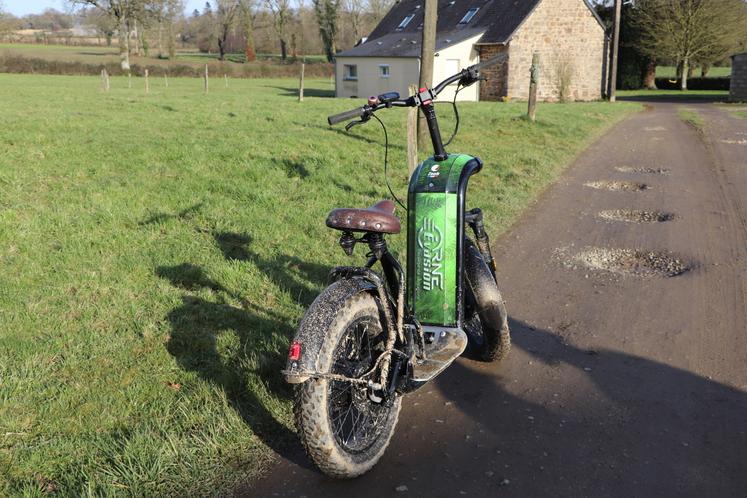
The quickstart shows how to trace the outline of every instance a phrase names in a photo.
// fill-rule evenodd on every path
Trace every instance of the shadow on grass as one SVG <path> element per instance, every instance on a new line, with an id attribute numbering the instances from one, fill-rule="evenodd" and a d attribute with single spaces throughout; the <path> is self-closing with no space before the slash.
<path id="1" fill-rule="evenodd" d="M 307 123 L 296 122 L 295 125 L 306 127 L 315 128 L 329 132 L 333 132 L 344 137 L 355 139 L 364 142 L 368 144 L 380 146 L 383 152 L 384 145 L 385 143 L 383 133 L 381 135 L 381 140 L 369 138 L 351 131 L 346 131 L 343 124 L 337 125 L 334 127 L 327 125 L 310 125 Z M 389 145 L 390 150 L 393 149 L 405 150 L 406 146 L 400 143 L 392 143 L 393 135 L 390 130 L 389 135 L 390 140 Z M 381 133 L 381 128 L 376 122 L 369 122 L 368 125 L 373 126 Z"/>
<path id="2" fill-rule="evenodd" d="M 335 93 L 334 89 L 328 90 L 314 88 L 304 88 L 304 96 L 306 97 L 335 98 Z M 265 86 L 265 88 L 271 88 L 279 90 L 283 92 L 280 96 L 293 97 L 298 97 L 299 88 L 282 87 L 276 86 Z"/>
<path id="3" fill-rule="evenodd" d="M 189 219 L 201 209 L 204 203 L 200 202 L 189 207 L 175 214 L 163 213 L 158 213 L 139 223 L 140 226 L 145 226 L 155 224 L 159 224 L 172 219 L 177 219 L 182 220 Z"/>
<path id="4" fill-rule="evenodd" d="M 287 316 L 249 301 L 207 275 L 201 267 L 188 263 L 178 265 L 157 267 L 155 271 L 156 275 L 170 282 L 174 286 L 185 291 L 181 305 L 170 311 L 166 317 L 171 325 L 171 333 L 166 348 L 183 369 L 195 372 L 202 378 L 221 388 L 233 408 L 261 441 L 278 454 L 302 466 L 309 466 L 292 430 L 279 421 L 268 407 L 269 399 L 290 399 L 291 390 L 279 373 L 284 366 L 286 341 L 294 332 L 294 324 L 289 323 Z M 294 256 L 280 255 L 269 260 L 251 251 L 252 236 L 231 232 L 213 233 L 216 244 L 226 259 L 252 262 L 279 288 L 286 290 L 304 307 L 309 305 L 326 279 L 328 267 L 313 263 L 307 263 Z M 228 331 L 237 335 L 239 347 L 219 348 L 220 336 Z M 215 298 L 207 299 L 191 294 L 207 288 L 215 293 Z M 226 297 L 241 303 L 240 307 L 228 302 Z"/>

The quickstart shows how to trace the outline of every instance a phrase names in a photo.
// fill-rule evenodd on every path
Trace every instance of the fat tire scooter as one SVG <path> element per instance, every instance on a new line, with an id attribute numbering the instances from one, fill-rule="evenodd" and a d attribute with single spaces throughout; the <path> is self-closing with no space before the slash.
<path id="1" fill-rule="evenodd" d="M 364 266 L 340 266 L 330 272 L 331 284 L 318 296 L 306 312 L 291 343 L 284 373 L 286 381 L 294 385 L 294 414 L 299 436 L 309 457 L 323 473 L 338 478 L 353 478 L 370 470 L 383 455 L 395 431 L 403 396 L 423 386 L 442 372 L 469 347 L 471 354 L 485 361 L 501 361 L 511 349 L 506 307 L 496 282 L 495 264 L 480 209 L 466 209 L 468 179 L 484 167 L 480 159 L 466 154 L 447 154 L 436 118 L 434 102 L 446 86 L 457 83 L 457 91 L 481 81 L 480 70 L 497 61 L 493 59 L 462 70 L 431 89 L 421 88 L 418 93 L 401 100 L 396 92 L 373 97 L 361 107 L 327 118 L 330 125 L 352 120 L 346 128 L 369 122 L 377 111 L 398 107 L 418 107 L 426 119 L 435 154 L 417 166 L 409 182 L 407 205 L 407 272 L 388 249 L 385 237 L 402 231 L 393 201 L 385 200 L 365 209 L 333 209 L 326 220 L 327 226 L 341 232 L 339 244 L 349 257 L 358 243 L 368 247 L 368 260 Z M 469 227 L 472 239 L 464 232 Z"/>

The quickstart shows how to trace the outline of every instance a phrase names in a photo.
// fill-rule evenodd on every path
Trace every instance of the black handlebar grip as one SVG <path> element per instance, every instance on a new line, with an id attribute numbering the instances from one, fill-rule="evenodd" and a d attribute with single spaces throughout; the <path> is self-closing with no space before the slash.
<path id="1" fill-rule="evenodd" d="M 364 107 L 360 107 L 355 109 L 338 114 L 334 115 L 328 117 L 328 121 L 329 125 L 333 125 L 341 122 L 350 120 L 355 118 L 359 118 L 363 116 L 366 111 Z"/>

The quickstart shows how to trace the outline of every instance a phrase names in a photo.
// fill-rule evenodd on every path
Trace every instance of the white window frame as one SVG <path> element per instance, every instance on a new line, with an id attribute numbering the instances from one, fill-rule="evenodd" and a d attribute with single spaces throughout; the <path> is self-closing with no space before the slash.
<path id="1" fill-rule="evenodd" d="M 379 64 L 379 77 L 382 78 L 389 78 L 391 73 L 390 64 Z"/>
<path id="2" fill-rule="evenodd" d="M 343 64 L 343 81 L 357 81 L 358 79 L 357 64 Z M 351 69 L 355 68 L 354 69 L 355 75 L 351 75 Z"/>
<path id="3" fill-rule="evenodd" d="M 462 19 L 460 20 L 458 24 L 460 25 L 464 24 L 468 24 L 475 16 L 480 9 L 479 7 L 474 7 L 469 9 Z"/>

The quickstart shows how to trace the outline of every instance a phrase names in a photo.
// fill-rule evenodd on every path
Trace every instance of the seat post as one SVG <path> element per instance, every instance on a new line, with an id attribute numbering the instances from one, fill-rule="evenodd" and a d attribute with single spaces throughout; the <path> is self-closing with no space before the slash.
<path id="1" fill-rule="evenodd" d="M 388 251 L 388 249 L 383 234 L 378 233 L 374 232 L 368 232 L 365 237 L 369 245 L 370 250 L 378 260 L 381 260 Z"/>

